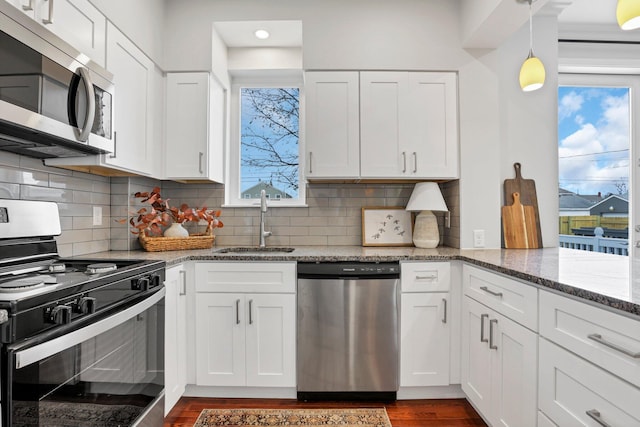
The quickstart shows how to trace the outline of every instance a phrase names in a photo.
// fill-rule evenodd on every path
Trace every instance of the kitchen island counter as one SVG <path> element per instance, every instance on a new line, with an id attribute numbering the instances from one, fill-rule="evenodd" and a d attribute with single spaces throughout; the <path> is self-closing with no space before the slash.
<path id="1" fill-rule="evenodd" d="M 530 249 L 489 249 L 477 250 L 442 247 L 431 249 L 421 249 L 413 247 L 312 246 L 294 248 L 294 252 L 257 252 L 219 253 L 222 247 L 200 250 L 157 252 L 133 251 L 115 251 L 92 254 L 98 259 L 158 259 L 166 261 L 168 266 L 187 261 L 235 260 L 240 261 L 298 261 L 302 262 L 361 261 L 392 261 L 413 260 L 417 261 L 460 260 L 501 273 L 533 284 L 543 289 L 550 289 L 640 317 L 640 283 L 634 284 L 629 277 L 629 257 L 560 248 Z"/>

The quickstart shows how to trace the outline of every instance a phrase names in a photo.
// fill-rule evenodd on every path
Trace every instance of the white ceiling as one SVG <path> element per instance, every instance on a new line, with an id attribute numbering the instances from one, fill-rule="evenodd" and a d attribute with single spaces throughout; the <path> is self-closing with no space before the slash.
<path id="1" fill-rule="evenodd" d="M 302 47 L 302 21 L 227 21 L 223 22 L 213 22 L 218 33 L 227 46 L 232 48 L 239 47 Z M 267 30 L 270 34 L 270 38 L 263 40 L 258 39 L 254 36 L 254 32 L 259 29 Z"/>
<path id="2" fill-rule="evenodd" d="M 613 24 L 617 25 L 616 20 L 616 11 L 617 0 L 572 0 L 570 5 L 565 8 L 558 17 L 559 24 Z"/>

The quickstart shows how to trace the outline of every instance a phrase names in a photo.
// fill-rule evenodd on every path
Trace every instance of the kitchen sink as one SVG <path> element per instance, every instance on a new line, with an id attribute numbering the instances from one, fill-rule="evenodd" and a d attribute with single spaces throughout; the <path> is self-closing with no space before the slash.
<path id="1" fill-rule="evenodd" d="M 214 252 L 221 253 L 278 253 L 276 252 L 288 253 L 293 252 L 296 248 L 286 247 L 232 247 L 228 248 L 223 248 Z"/>

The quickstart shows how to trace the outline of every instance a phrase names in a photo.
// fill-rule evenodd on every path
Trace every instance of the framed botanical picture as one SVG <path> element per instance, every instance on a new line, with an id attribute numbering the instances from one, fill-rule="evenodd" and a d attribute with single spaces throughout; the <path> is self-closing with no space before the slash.
<path id="1" fill-rule="evenodd" d="M 412 223 L 411 212 L 406 211 L 404 207 L 362 207 L 362 246 L 412 246 Z"/>

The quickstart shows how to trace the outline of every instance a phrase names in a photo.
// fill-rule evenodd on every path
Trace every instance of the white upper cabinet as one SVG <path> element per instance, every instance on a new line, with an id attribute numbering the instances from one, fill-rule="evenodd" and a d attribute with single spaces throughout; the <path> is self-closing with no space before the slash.
<path id="1" fill-rule="evenodd" d="M 134 173 L 145 175 L 151 175 L 154 171 L 154 150 L 159 152 L 159 147 L 154 145 L 153 130 L 154 104 L 156 92 L 154 88 L 154 63 L 113 25 L 109 24 L 107 34 L 107 60 L 106 67 L 114 76 L 114 82 L 116 90 L 115 99 L 115 114 L 114 127 L 116 132 L 114 153 L 105 156 L 105 162 L 109 165 Z"/>
<path id="2" fill-rule="evenodd" d="M 305 85 L 307 108 L 306 113 L 307 177 L 311 179 L 329 178 L 400 179 L 455 179 L 459 176 L 458 163 L 457 82 L 455 73 L 439 72 L 307 72 Z"/>
<path id="3" fill-rule="evenodd" d="M 454 178 L 458 177 L 457 93 L 455 73 L 419 72 L 361 72 L 360 76 L 361 178 L 402 178 L 413 179 Z"/>
<path id="4" fill-rule="evenodd" d="M 166 128 L 165 173 L 167 179 L 186 180 L 196 179 L 223 182 L 223 166 L 225 122 L 225 105 L 226 91 L 209 73 L 203 72 L 167 73 Z"/>
<path id="5" fill-rule="evenodd" d="M 350 178 L 359 176 L 360 162 L 359 99 L 359 72 L 307 72 L 305 80 L 306 124 L 306 139 L 307 154 L 306 177 L 311 178 L 319 177 Z"/>
<path id="6" fill-rule="evenodd" d="M 78 50 L 88 56 L 95 62 L 102 66 L 105 66 L 105 50 L 106 18 L 88 0 L 7 0 L 12 4 Z"/>

